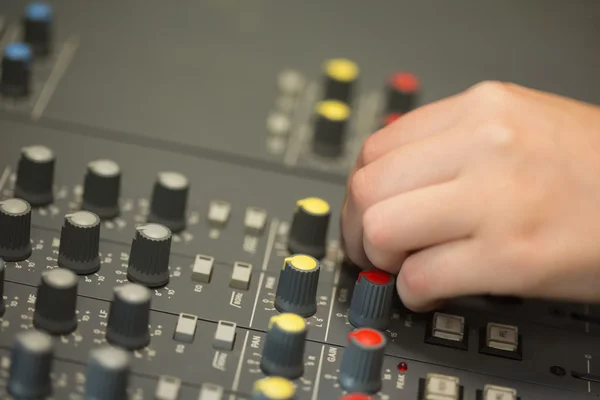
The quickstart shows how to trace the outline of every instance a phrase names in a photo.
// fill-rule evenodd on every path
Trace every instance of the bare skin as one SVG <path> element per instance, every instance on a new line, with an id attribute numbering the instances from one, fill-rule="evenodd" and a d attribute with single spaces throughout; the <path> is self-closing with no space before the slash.
<path id="1" fill-rule="evenodd" d="M 446 299 L 466 295 L 491 294 L 591 302 L 600 300 L 600 127 L 600 107 L 511 84 L 496 82 L 483 82 L 459 94 L 419 108 L 372 135 L 364 144 L 349 178 L 341 221 L 343 243 L 347 257 L 362 268 L 376 267 L 397 275 L 397 288 L 404 305 L 415 311 L 430 310 Z"/>

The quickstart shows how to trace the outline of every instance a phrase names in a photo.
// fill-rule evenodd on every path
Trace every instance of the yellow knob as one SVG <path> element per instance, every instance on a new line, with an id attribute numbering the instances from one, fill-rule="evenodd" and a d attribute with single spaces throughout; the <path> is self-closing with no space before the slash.
<path id="1" fill-rule="evenodd" d="M 272 376 L 274 377 L 267 377 L 256 381 L 253 388 L 253 399 L 268 400 L 289 400 L 293 398 L 295 394 L 295 387 L 293 383 L 287 379 L 280 377 Z"/>

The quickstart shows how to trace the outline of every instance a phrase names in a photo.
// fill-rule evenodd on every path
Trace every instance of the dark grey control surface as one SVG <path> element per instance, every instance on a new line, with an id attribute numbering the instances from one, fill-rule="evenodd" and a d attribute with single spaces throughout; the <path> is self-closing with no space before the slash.
<path id="1" fill-rule="evenodd" d="M 26 9 L 27 2 L 4 2 L 0 7 L 0 47 L 19 38 L 30 41 L 34 62 L 26 100 L 0 96 L 0 241 L 2 310 L 0 321 L 0 399 L 38 393 L 49 399 L 218 400 L 289 398 L 290 389 L 298 400 L 340 399 L 348 389 L 372 393 L 372 399 L 525 400 L 590 399 L 600 397 L 600 305 L 484 297 L 456 299 L 434 313 L 414 314 L 405 309 L 394 294 L 394 279 L 377 271 L 362 272 L 342 262 L 338 224 L 346 174 L 362 140 L 395 112 L 454 93 L 482 79 L 506 79 L 598 103 L 600 58 L 599 4 L 593 1 L 424 2 L 336 0 L 315 5 L 297 1 L 187 1 L 129 0 L 98 3 L 56 0 L 50 10 L 41 4 Z M 324 93 L 349 105 L 349 109 L 334 102 L 318 103 Z M 325 59 L 346 58 L 330 65 L 327 80 L 322 73 Z M 283 375 L 293 382 L 262 381 L 267 375 Z M 395 76 L 392 89 L 385 87 L 390 73 L 398 71 L 413 73 Z M 313 144 L 317 119 L 320 143 Z M 13 48 L 10 57 L 25 57 Z"/>

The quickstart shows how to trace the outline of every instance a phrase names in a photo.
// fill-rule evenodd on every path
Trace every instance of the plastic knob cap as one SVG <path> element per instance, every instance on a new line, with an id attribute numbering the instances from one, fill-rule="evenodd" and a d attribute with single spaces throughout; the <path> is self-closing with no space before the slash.
<path id="1" fill-rule="evenodd" d="M 368 328 L 360 328 L 350 333 L 348 337 L 348 344 L 344 351 L 340 366 L 339 382 L 342 389 L 352 393 L 361 393 L 374 394 L 381 390 L 382 384 L 382 372 L 384 355 L 384 351 L 387 341 L 385 335 L 379 331 Z"/>
<path id="2" fill-rule="evenodd" d="M 276 309 L 281 312 L 297 314 L 305 318 L 309 317 L 315 314 L 317 309 L 316 297 L 320 272 L 320 263 L 314 258 L 307 255 L 293 255 L 285 259 L 279 278 L 276 295 L 274 303 Z"/>
<path id="3" fill-rule="evenodd" d="M 18 399 L 32 399 L 45 398 L 51 394 L 52 390 L 50 374 L 52 367 L 54 352 L 52 340 L 48 334 L 34 330 L 28 330 L 17 334 L 15 342 L 12 349 L 8 385 L 8 392 L 14 397 Z"/>
<path id="4" fill-rule="evenodd" d="M 32 252 L 31 240 L 30 236 L 31 232 L 31 206 L 25 200 L 13 198 L 8 200 L 0 201 L 0 257 L 6 261 L 21 261 L 29 258 Z"/>
<path id="5" fill-rule="evenodd" d="M 326 253 L 326 244 L 331 211 L 329 205 L 325 200 L 314 197 L 310 197 L 298 201 L 296 205 L 296 209 L 290 229 L 288 241 L 288 249 L 291 254 L 307 254 L 318 259 L 322 259 Z"/>
<path id="6" fill-rule="evenodd" d="M 49 4 L 42 2 L 33 2 L 27 6 L 23 22 L 24 28 L 24 37 L 26 42 L 30 44 L 36 57 L 46 57 L 52 52 L 52 31 L 53 9 Z"/>
<path id="7" fill-rule="evenodd" d="M 289 380 L 282 377 L 274 376 L 260 379 L 254 382 L 251 400 L 294 400 L 296 391 L 294 384 Z"/>
<path id="8" fill-rule="evenodd" d="M 33 322 L 35 327 L 52 335 L 65 335 L 74 331 L 78 325 L 76 313 L 78 284 L 78 279 L 76 275 L 69 270 L 62 268 L 57 268 L 43 273 L 41 279 L 37 292 Z"/>
<path id="9" fill-rule="evenodd" d="M 0 94 L 7 97 L 16 98 L 22 98 L 28 96 L 31 90 L 31 75 L 32 53 L 31 48 L 25 43 L 16 42 L 8 44 L 5 48 L 3 55 L 0 82 Z"/>
<path id="10" fill-rule="evenodd" d="M 107 326 L 106 339 L 110 344 L 130 350 L 137 350 L 146 346 L 150 343 L 149 320 L 150 315 L 151 295 L 148 289 L 140 285 L 129 283 L 114 289 L 114 295 L 110 306 Z"/>
<path id="11" fill-rule="evenodd" d="M 169 228 L 172 232 L 177 233 L 185 229 L 186 225 L 186 214 L 189 186 L 188 179 L 182 174 L 175 172 L 162 172 L 158 174 L 156 182 L 153 189 L 150 211 L 148 218 L 148 222 L 161 224 Z"/>
<path id="12" fill-rule="evenodd" d="M 121 349 L 110 346 L 104 346 L 90 351 L 86 374 L 85 400 L 128 400 L 127 392 L 130 370 L 130 358 L 128 353 Z"/>
<path id="13" fill-rule="evenodd" d="M 55 162 L 55 156 L 52 150 L 47 147 L 39 145 L 24 147 L 21 151 L 21 156 L 18 163 L 16 176 L 15 191 L 14 196 L 25 200 L 33 207 L 38 207 L 50 204 L 53 200 L 53 189 Z"/>
<path id="14" fill-rule="evenodd" d="M 120 212 L 119 205 L 119 201 L 121 186 L 121 171 L 119 165 L 113 161 L 100 159 L 90 162 L 87 167 L 87 171 L 84 180 L 84 188 L 82 206 L 84 210 L 90 211 L 96 214 L 103 220 L 109 220 L 118 216 Z"/>
<path id="15" fill-rule="evenodd" d="M 172 232 L 166 227 L 158 224 L 145 224 L 137 228 L 136 235 L 132 242 L 127 273 L 127 277 L 132 281 L 151 288 L 160 287 L 166 285 L 169 281 L 169 264 Z"/>
<path id="16" fill-rule="evenodd" d="M 333 158 L 341 156 L 344 152 L 345 139 L 348 125 L 350 119 L 351 113 L 350 107 L 346 104 L 336 100 L 326 100 L 321 102 L 317 106 L 313 140 L 312 144 L 313 150 L 317 155 L 324 157 Z"/>
<path id="17" fill-rule="evenodd" d="M 334 100 L 346 103 L 351 103 L 353 92 L 360 74 L 360 69 L 356 63 L 351 60 L 342 58 L 328 59 L 324 64 L 324 94 L 323 99 Z"/>
<path id="18" fill-rule="evenodd" d="M 389 274 L 380 270 L 373 269 L 368 271 L 364 271 L 360 273 L 356 282 L 350 305 L 348 315 L 348 319 L 351 324 L 356 327 L 370 327 L 375 329 L 384 330 L 388 327 L 391 319 L 391 313 L 393 298 L 395 291 L 395 279 Z"/>
<path id="19" fill-rule="evenodd" d="M 79 275 L 85 275 L 95 273 L 100 269 L 101 263 L 99 253 L 100 227 L 100 219 L 96 214 L 86 211 L 81 211 L 66 215 L 61 232 L 58 261 L 58 266 L 71 270 Z"/>
<path id="20" fill-rule="evenodd" d="M 278 376 L 290 379 L 295 379 L 301 376 L 304 372 L 304 356 L 305 342 L 307 334 L 307 328 L 305 320 L 301 317 L 297 315 L 289 313 L 284 313 L 271 318 L 265 340 L 261 362 L 261 368 L 266 375 L 271 376 Z"/>

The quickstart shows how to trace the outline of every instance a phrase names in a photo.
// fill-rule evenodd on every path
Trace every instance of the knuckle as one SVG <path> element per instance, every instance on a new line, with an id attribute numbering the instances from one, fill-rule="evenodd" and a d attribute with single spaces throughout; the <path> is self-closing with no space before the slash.
<path id="1" fill-rule="evenodd" d="M 481 138 L 486 148 L 490 150 L 503 150 L 513 148 L 518 138 L 517 131 L 509 125 L 505 119 L 500 119 L 498 120 L 493 120 L 482 123 L 477 129 L 477 134 L 479 138 Z"/>
<path id="2" fill-rule="evenodd" d="M 356 171 L 351 179 L 349 191 L 349 195 L 350 199 L 354 205 L 361 209 L 365 208 L 369 203 L 370 188 L 369 187 L 369 180 L 367 176 L 367 172 L 363 168 Z"/>
<path id="3" fill-rule="evenodd" d="M 411 298 L 421 297 L 429 291 L 430 281 L 427 277 L 423 269 L 418 266 L 412 257 L 409 257 L 405 262 L 398 277 L 402 291 Z"/>
<path id="4" fill-rule="evenodd" d="M 363 218 L 364 240 L 368 242 L 368 247 L 374 250 L 373 257 L 384 252 L 381 251 L 387 247 L 388 239 L 387 231 L 380 214 L 376 208 L 370 208 L 364 213 Z M 375 259 L 371 261 L 375 263 Z"/>
<path id="5" fill-rule="evenodd" d="M 370 136 L 364 141 L 359 154 L 359 159 L 362 166 L 368 165 L 374 161 L 378 158 L 379 136 L 378 132 Z"/>
<path id="6" fill-rule="evenodd" d="M 470 107 L 474 112 L 484 116 L 494 116 L 507 112 L 512 96 L 511 84 L 498 81 L 483 81 L 475 85 L 468 89 L 466 98 L 471 107 Z"/>

